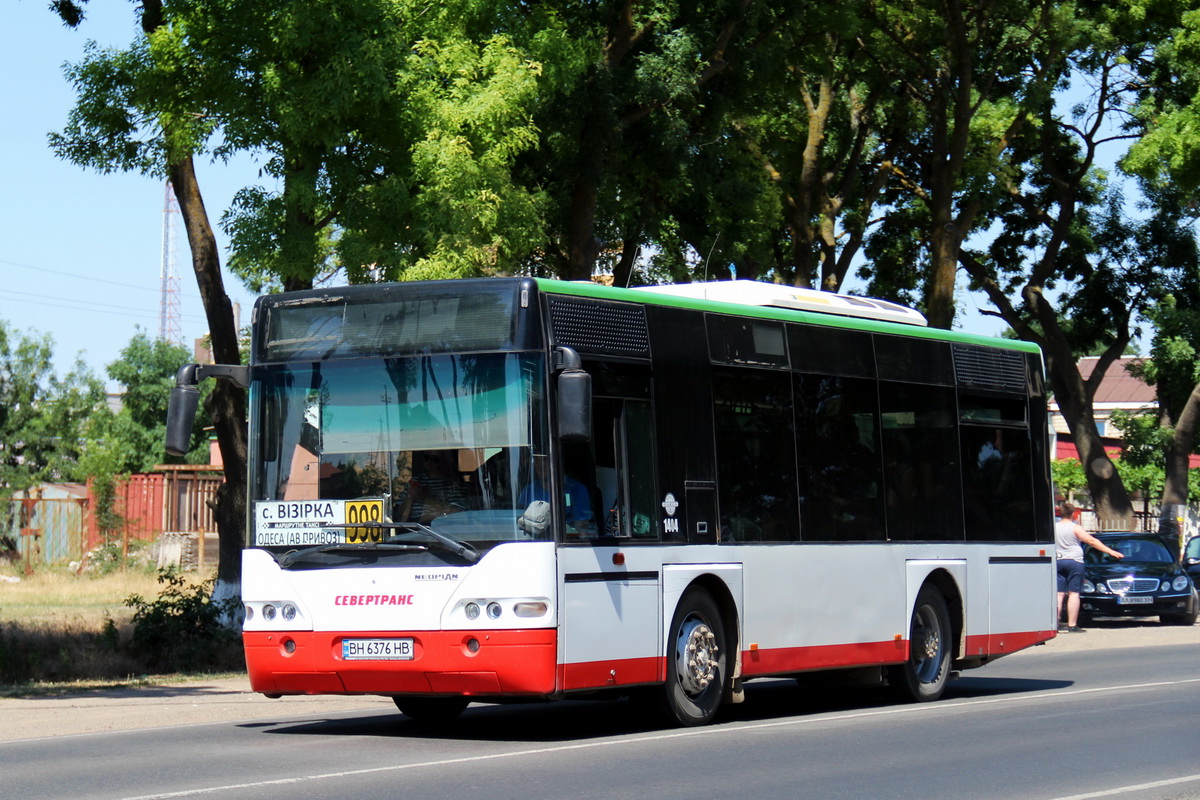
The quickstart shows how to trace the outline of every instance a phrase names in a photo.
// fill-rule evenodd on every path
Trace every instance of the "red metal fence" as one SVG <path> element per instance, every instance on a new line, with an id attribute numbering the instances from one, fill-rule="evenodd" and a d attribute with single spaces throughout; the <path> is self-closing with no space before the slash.
<path id="1" fill-rule="evenodd" d="M 211 503 L 223 479 L 220 468 L 187 465 L 163 467 L 161 472 L 133 475 L 117 484 L 115 510 L 123 521 L 115 530 L 101 531 L 96 518 L 97 497 L 92 484 L 45 484 L 0 504 L 0 544 L 31 566 L 35 563 L 58 563 L 81 560 L 86 553 L 106 544 L 116 545 L 126 554 L 132 541 L 159 541 L 166 535 L 194 539 L 199 553 L 195 560 L 203 564 L 215 559 L 216 547 L 209 544 L 210 553 L 206 553 L 206 542 L 215 539 L 216 527 Z"/>

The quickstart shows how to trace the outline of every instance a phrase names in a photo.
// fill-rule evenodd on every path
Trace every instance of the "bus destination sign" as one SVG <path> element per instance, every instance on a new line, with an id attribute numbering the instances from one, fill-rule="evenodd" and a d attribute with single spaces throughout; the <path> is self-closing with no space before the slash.
<path id="1" fill-rule="evenodd" d="M 362 523 L 383 521 L 383 501 L 379 499 L 364 500 L 323 500 L 263 501 L 255 504 L 255 546 L 304 546 L 381 541 L 383 529 L 354 527 Z"/>

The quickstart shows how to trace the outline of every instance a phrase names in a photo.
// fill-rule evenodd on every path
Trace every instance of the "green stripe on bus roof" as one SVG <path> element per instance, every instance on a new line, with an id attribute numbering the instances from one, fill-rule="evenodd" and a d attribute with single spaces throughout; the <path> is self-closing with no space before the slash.
<path id="1" fill-rule="evenodd" d="M 830 327 L 835 327 L 1002 348 L 1040 354 L 1040 348 L 1034 343 L 873 319 L 772 307 L 747 305 L 722 301 L 693 298 L 604 286 L 589 282 L 573 282 L 541 278 L 535 278 L 540 290 L 548 293 L 689 309 L 784 321 L 801 322 Z"/>

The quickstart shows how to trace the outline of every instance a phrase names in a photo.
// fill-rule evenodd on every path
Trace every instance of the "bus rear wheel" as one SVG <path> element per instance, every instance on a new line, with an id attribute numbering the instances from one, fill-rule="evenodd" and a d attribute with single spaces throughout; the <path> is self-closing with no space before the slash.
<path id="1" fill-rule="evenodd" d="M 929 585 L 924 585 L 918 594 L 910 623 L 909 646 L 910 654 L 907 662 L 889 668 L 889 683 L 902 699 L 923 702 L 937 700 L 942 695 L 950 675 L 952 647 L 952 630 L 947 605 L 940 591 Z"/>
<path id="2" fill-rule="evenodd" d="M 395 704 L 400 712 L 415 721 L 430 724 L 443 723 L 455 719 L 465 710 L 469 703 L 468 698 L 456 697 L 410 697 L 393 697 Z"/>
<path id="3" fill-rule="evenodd" d="M 693 588 L 685 592 L 678 605 L 671 624 L 667 667 L 668 673 L 662 696 L 664 708 L 671 720 L 678 724 L 689 727 L 707 724 L 715 715 L 720 704 L 727 672 L 727 658 L 724 628 L 719 608 L 709 593 L 703 589 Z"/>

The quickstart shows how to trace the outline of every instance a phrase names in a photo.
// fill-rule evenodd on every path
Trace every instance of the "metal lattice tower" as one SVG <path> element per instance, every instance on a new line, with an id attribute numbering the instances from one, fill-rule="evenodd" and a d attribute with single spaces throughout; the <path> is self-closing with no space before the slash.
<path id="1" fill-rule="evenodd" d="M 159 339 L 173 344 L 182 345 L 180 289 L 180 281 L 177 269 L 177 243 L 181 214 L 170 181 L 165 186 L 163 217 L 162 259 L 160 274 L 161 291 L 160 304 Z"/>

